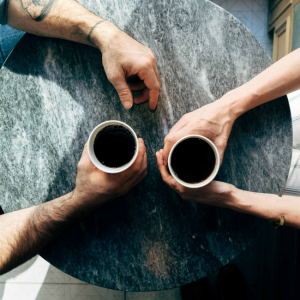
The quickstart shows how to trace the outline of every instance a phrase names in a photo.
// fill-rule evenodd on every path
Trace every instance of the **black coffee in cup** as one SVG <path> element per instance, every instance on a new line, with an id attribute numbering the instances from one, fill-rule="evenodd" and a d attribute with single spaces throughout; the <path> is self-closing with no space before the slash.
<path id="1" fill-rule="evenodd" d="M 173 170 L 176 174 L 178 178 L 185 182 L 190 183 L 199 183 L 207 179 L 212 173 L 214 169 L 216 164 L 216 160 L 214 152 L 211 146 L 205 141 L 201 139 L 197 138 L 188 138 L 179 143 L 173 151 L 171 159 L 171 166 Z"/>
<path id="2" fill-rule="evenodd" d="M 135 139 L 131 132 L 126 128 L 120 125 L 109 125 L 100 130 L 96 137 L 94 143 L 94 149 L 95 155 L 99 161 L 104 165 L 111 168 L 117 168 L 122 166 L 126 164 L 131 160 L 135 153 L 136 148 L 136 144 Z"/>

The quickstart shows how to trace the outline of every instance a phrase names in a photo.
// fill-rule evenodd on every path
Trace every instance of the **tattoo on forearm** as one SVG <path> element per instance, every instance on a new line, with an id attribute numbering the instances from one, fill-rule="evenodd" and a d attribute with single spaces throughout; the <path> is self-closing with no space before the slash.
<path id="1" fill-rule="evenodd" d="M 100 24 L 108 20 L 103 19 L 105 20 L 102 20 L 96 23 L 91 29 L 88 35 L 87 39 L 90 43 L 91 41 L 91 35 L 95 28 Z"/>
<path id="2" fill-rule="evenodd" d="M 55 0 L 20 0 L 22 4 L 23 8 L 30 16 L 34 21 L 42 21 L 48 15 Z"/>

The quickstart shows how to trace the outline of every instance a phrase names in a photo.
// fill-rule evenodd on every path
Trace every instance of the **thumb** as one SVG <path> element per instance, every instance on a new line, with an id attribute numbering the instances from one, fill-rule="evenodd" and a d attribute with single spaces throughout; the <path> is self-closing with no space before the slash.
<path id="1" fill-rule="evenodd" d="M 133 103 L 133 97 L 130 89 L 129 88 L 127 83 L 125 77 L 118 77 L 118 79 L 113 82 L 111 80 L 111 82 L 115 88 L 123 105 L 125 109 L 129 109 L 132 107 Z"/>
<path id="2" fill-rule="evenodd" d="M 81 163 L 85 165 L 88 164 L 93 163 L 90 160 L 88 152 L 88 143 L 87 141 L 84 147 L 80 161 Z"/>

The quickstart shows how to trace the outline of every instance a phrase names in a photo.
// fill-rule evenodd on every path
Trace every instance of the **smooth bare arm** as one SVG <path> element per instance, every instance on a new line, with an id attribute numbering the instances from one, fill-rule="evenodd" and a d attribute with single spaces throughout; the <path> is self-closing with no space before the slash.
<path id="1" fill-rule="evenodd" d="M 219 151 L 221 160 L 222 161 L 232 127 L 236 119 L 244 113 L 257 106 L 280 97 L 300 88 L 300 49 L 298 49 L 283 58 L 265 70 L 247 83 L 229 92 L 218 100 L 185 115 L 178 121 L 165 138 L 164 149 L 164 160 L 166 163 L 170 151 L 173 145 L 182 137 L 191 134 L 199 134 L 205 136 L 215 143 Z"/>
<path id="2" fill-rule="evenodd" d="M 106 75 L 117 91 L 124 108 L 128 109 L 132 107 L 133 103 L 133 99 L 131 91 L 135 90 L 142 91 L 141 95 L 136 96 L 134 100 L 137 104 L 145 102 L 149 99 L 149 106 L 153 111 L 157 104 L 160 86 L 160 80 L 154 55 L 150 49 L 129 36 L 112 23 L 96 15 L 89 11 L 74 0 L 10 0 L 8 8 L 8 25 L 16 29 L 28 32 L 36 35 L 70 40 L 96 47 L 102 52 L 102 60 Z M 131 82 L 129 85 L 125 80 L 130 76 Z"/>
<path id="3" fill-rule="evenodd" d="M 236 118 L 242 114 L 255 107 L 285 95 L 298 89 L 300 89 L 300 49 L 297 49 L 272 65 L 247 83 L 236 89 L 231 91 L 222 97 L 219 101 L 228 106 L 231 113 Z"/>
<path id="4" fill-rule="evenodd" d="M 243 213 L 254 215 L 261 218 L 267 219 L 271 221 L 278 222 L 280 217 L 280 215 L 284 215 L 284 225 L 290 226 L 295 228 L 300 229 L 300 204 L 299 197 L 293 196 L 284 196 L 280 197 L 276 195 L 250 192 L 238 189 L 232 186 L 232 192 L 228 194 L 228 199 L 227 208 Z M 215 184 L 226 184 L 219 182 L 215 182 Z"/>
<path id="5" fill-rule="evenodd" d="M 243 213 L 249 214 L 275 222 L 279 221 L 280 215 L 284 215 L 285 223 L 283 224 L 300 229 L 300 204 L 299 197 L 289 196 L 284 196 L 280 197 L 276 195 L 250 192 L 238 189 L 234 186 L 230 184 L 217 181 L 213 181 L 207 186 L 197 189 L 193 189 L 187 188 L 181 185 L 170 175 L 164 162 L 163 150 L 159 150 L 156 154 L 158 165 L 163 181 L 178 193 L 183 199 L 204 204 L 230 209 Z"/>
<path id="6" fill-rule="evenodd" d="M 201 134 L 211 139 L 217 146 L 222 159 L 225 150 L 232 126 L 237 117 L 249 110 L 257 106 L 282 96 L 295 90 L 300 89 L 300 49 L 298 49 L 283 58 L 265 70 L 247 83 L 227 93 L 220 99 L 193 112 L 186 115 L 174 126 L 165 140 L 165 148 L 156 153 L 157 161 L 163 180 L 172 188 L 184 199 L 197 202 L 231 209 L 243 213 L 251 214 L 259 217 L 274 221 L 278 221 L 281 214 L 285 216 L 285 224 L 300 229 L 300 202 L 298 197 L 288 196 L 284 196 L 280 197 L 276 195 L 256 193 L 240 190 L 232 185 L 226 183 L 214 181 L 207 186 L 199 189 L 189 189 L 184 187 L 177 183 L 173 177 L 167 172 L 167 160 L 170 149 L 175 142 L 183 136 L 193 133 Z"/>
<path id="7" fill-rule="evenodd" d="M 147 160 L 146 149 L 142 139 L 139 139 L 139 153 L 137 158 L 133 165 L 125 171 L 118 174 L 107 174 L 97 169 L 90 160 L 88 154 L 87 147 L 85 147 L 80 161 L 78 165 L 78 172 L 76 180 L 76 187 L 73 192 L 59 198 L 37 206 L 5 214 L 0 216 L 0 275 L 5 273 L 23 263 L 35 255 L 41 250 L 73 225 L 87 217 L 91 213 L 107 203 L 120 196 L 125 194 L 142 180 L 147 175 Z"/>

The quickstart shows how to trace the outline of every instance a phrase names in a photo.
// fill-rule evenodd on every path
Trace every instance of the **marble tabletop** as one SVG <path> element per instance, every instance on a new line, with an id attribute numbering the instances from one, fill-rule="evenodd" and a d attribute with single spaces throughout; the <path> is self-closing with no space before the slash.
<path id="1" fill-rule="evenodd" d="M 148 156 L 148 177 L 126 196 L 107 205 L 70 230 L 44 250 L 41 255 L 55 267 L 81 280 L 107 288 L 131 291 L 145 291 L 166 289 L 186 284 L 216 271 L 244 250 L 256 237 L 268 221 L 226 210 L 184 201 L 163 183 L 156 165 L 155 152 L 163 147 L 164 137 L 182 115 L 214 101 L 230 90 L 248 81 L 271 64 L 271 60 L 264 49 L 250 32 L 235 18 L 211 2 L 203 0 L 152 0 L 148 1 L 132 0 L 82 0 L 81 3 L 94 12 L 118 24 L 120 28 L 152 49 L 156 57 L 162 85 L 157 110 L 151 113 L 147 104 L 135 106 L 129 111 L 124 110 L 116 92 L 107 79 L 101 63 L 101 53 L 94 48 L 66 41 L 25 35 L 9 57 L 0 73 L 1 94 L 0 99 L 0 148 L 0 204 L 5 212 L 33 206 L 58 197 L 72 190 L 75 184 L 76 168 L 84 145 L 92 129 L 105 120 L 116 119 L 128 123 L 145 142 Z M 217 179 L 234 184 L 238 188 L 257 192 L 281 194 L 287 178 L 291 158 L 292 138 L 290 110 L 286 96 L 251 110 L 235 122 Z"/>

